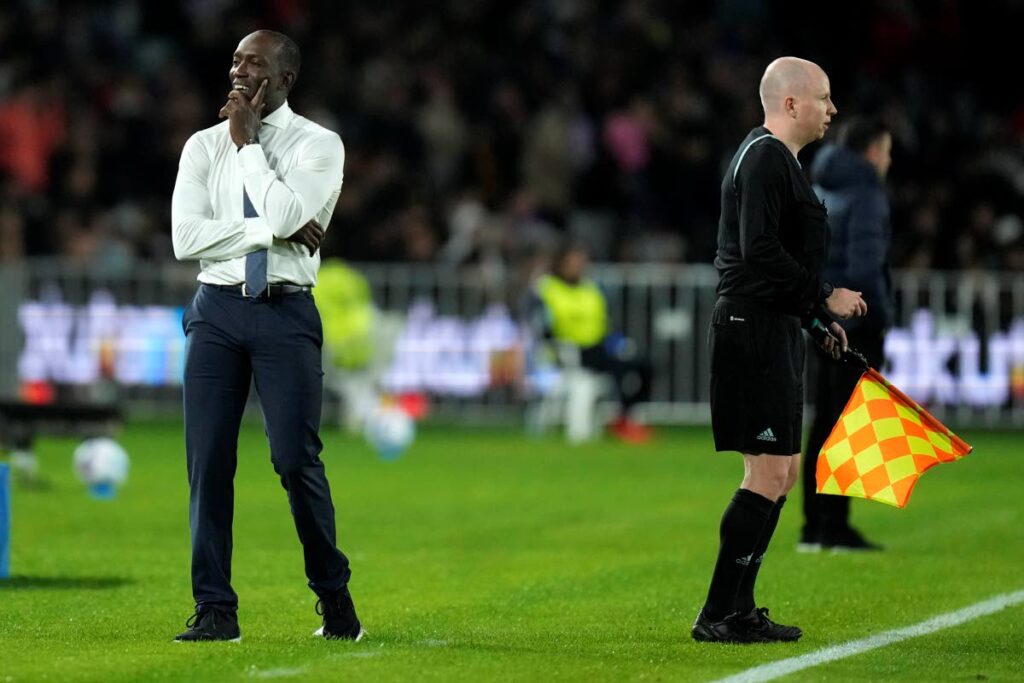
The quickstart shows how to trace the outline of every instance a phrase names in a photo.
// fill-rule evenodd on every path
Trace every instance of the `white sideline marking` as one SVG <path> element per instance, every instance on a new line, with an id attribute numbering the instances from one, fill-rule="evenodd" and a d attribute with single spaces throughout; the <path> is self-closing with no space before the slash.
<path id="1" fill-rule="evenodd" d="M 1024 589 L 1013 592 L 1002 594 L 955 611 L 942 614 L 922 622 L 905 627 L 884 632 L 862 639 L 824 648 L 804 655 L 780 660 L 748 669 L 739 673 L 719 680 L 714 683 L 756 683 L 773 680 L 786 675 L 822 664 L 838 660 L 915 637 L 952 627 L 1024 602 Z"/>

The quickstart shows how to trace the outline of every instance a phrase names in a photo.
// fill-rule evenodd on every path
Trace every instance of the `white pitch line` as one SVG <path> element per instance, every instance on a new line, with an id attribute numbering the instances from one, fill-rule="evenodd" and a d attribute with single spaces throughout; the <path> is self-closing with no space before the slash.
<path id="1" fill-rule="evenodd" d="M 262 670 L 252 669 L 248 672 L 250 677 L 271 679 L 269 678 L 290 677 L 300 675 L 306 673 L 308 667 L 300 667 L 296 668 L 279 668 Z"/>
<path id="2" fill-rule="evenodd" d="M 925 621 L 905 627 L 884 632 L 866 638 L 828 647 L 803 655 L 777 661 L 751 668 L 734 675 L 719 680 L 714 683 L 758 683 L 772 680 L 795 672 L 855 655 L 874 649 L 884 647 L 907 639 L 924 635 L 955 626 L 1024 602 L 1024 589 L 1014 592 L 1002 594 L 955 611 L 939 615 Z"/>

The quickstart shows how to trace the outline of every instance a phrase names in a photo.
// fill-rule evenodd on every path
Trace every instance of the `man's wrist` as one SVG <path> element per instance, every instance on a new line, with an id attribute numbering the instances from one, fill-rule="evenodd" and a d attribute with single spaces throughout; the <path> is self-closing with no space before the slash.
<path id="1" fill-rule="evenodd" d="M 256 145 L 260 144 L 258 135 L 252 135 L 239 145 L 238 146 L 239 151 L 243 148 L 249 145 Z"/>
<path id="2" fill-rule="evenodd" d="M 819 292 L 818 303 L 825 303 L 834 291 L 834 285 L 831 283 L 823 280 L 819 288 Z"/>

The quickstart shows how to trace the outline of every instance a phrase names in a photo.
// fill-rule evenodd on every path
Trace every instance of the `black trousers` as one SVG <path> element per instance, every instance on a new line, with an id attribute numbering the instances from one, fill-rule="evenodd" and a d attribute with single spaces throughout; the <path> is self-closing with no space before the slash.
<path id="1" fill-rule="evenodd" d="M 815 415 L 810 431 L 802 466 L 803 505 L 805 520 L 804 534 L 812 536 L 820 533 L 828 534 L 846 529 L 849 525 L 850 498 L 845 496 L 821 495 L 816 493 L 816 474 L 817 456 L 839 418 L 862 373 L 853 367 L 831 360 L 815 345 L 815 352 L 812 356 L 817 364 L 817 380 L 814 386 Z M 884 331 L 880 328 L 866 328 L 848 332 L 849 345 L 864 354 L 872 367 L 880 369 L 884 360 Z"/>
<path id="2" fill-rule="evenodd" d="M 238 432 L 252 379 L 261 403 L 273 466 L 287 494 L 298 535 L 302 544 L 309 587 L 322 596 L 346 586 L 350 574 L 347 558 L 336 548 L 335 513 L 321 458 L 322 443 L 318 435 L 322 404 L 321 321 L 310 292 L 299 292 L 260 300 L 246 299 L 238 292 L 202 285 L 182 318 L 186 336 L 184 384 L 185 433 L 190 496 L 193 595 L 196 603 L 237 606 L 237 596 L 231 585 L 232 525 Z"/>
<path id="3" fill-rule="evenodd" d="M 583 367 L 609 375 L 613 378 L 622 415 L 626 415 L 635 404 L 649 401 L 653 370 L 650 362 L 643 356 L 623 357 L 611 354 L 601 343 L 594 346 L 580 349 L 580 362 Z"/>

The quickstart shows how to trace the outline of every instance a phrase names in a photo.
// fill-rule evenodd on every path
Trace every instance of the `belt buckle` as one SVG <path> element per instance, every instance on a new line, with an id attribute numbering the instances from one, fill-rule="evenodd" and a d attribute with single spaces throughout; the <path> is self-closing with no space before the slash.
<path id="1" fill-rule="evenodd" d="M 251 295 L 247 288 L 247 284 L 243 282 L 241 285 L 241 291 L 244 298 L 248 298 L 256 300 L 266 297 L 269 298 L 269 290 L 270 286 L 268 282 L 267 287 L 262 295 Z"/>

